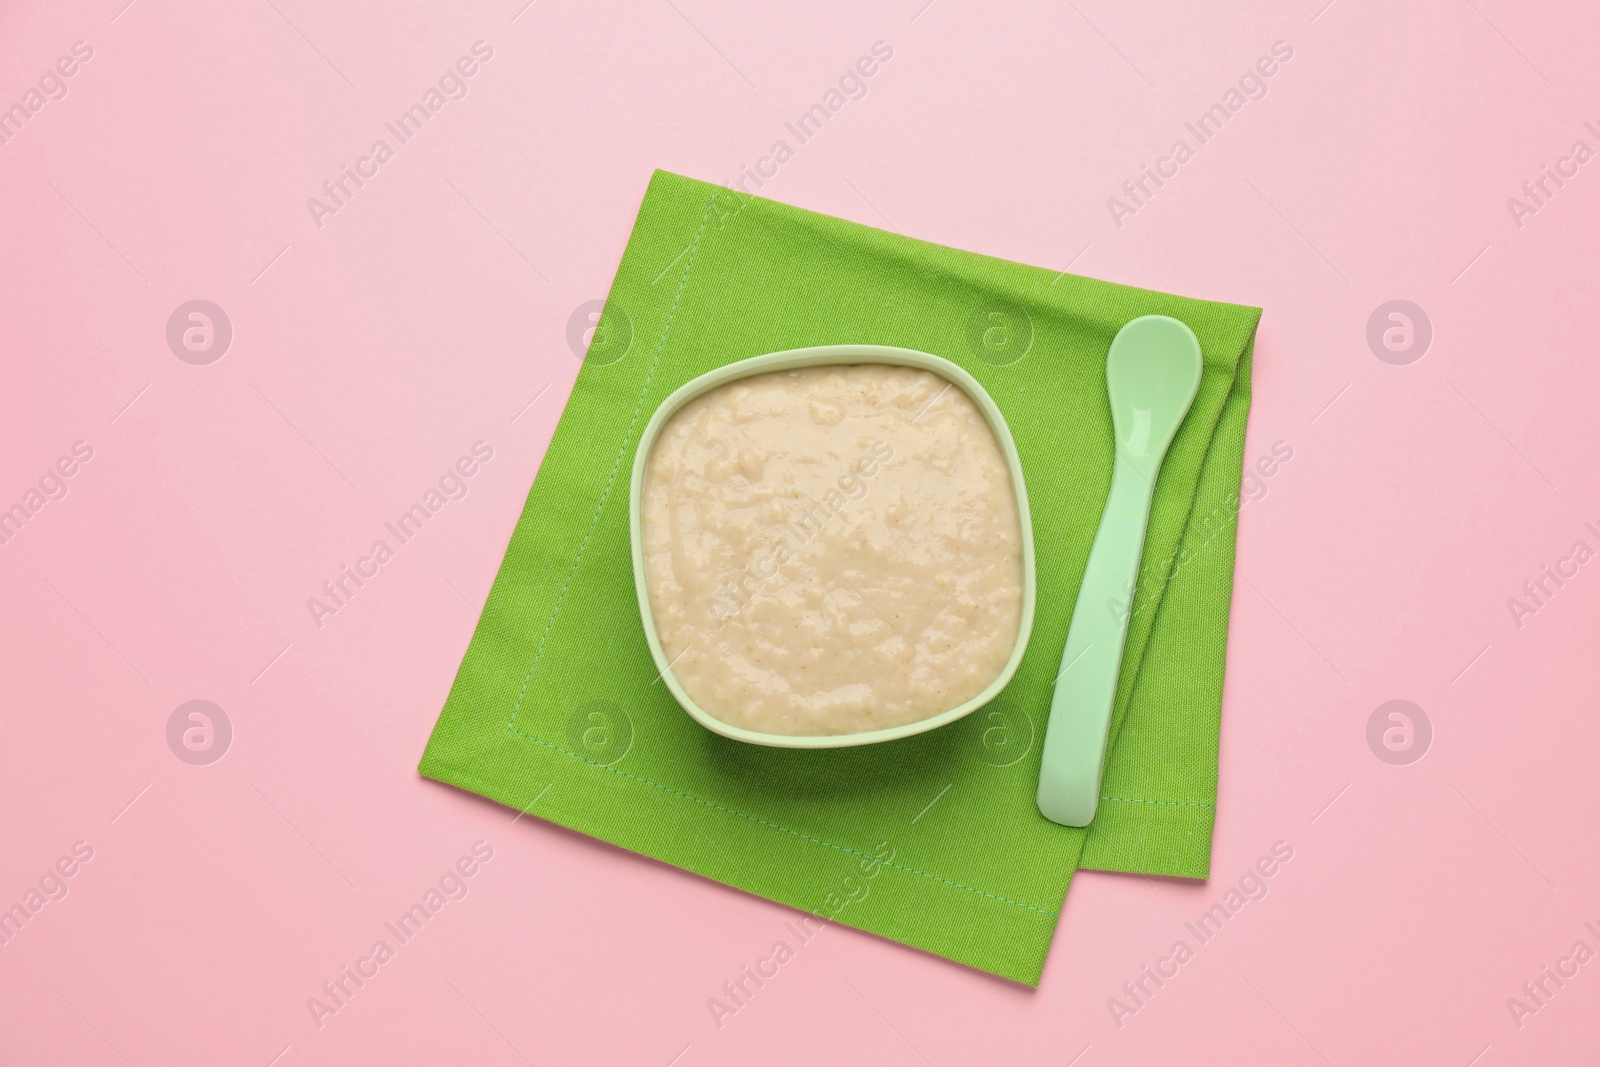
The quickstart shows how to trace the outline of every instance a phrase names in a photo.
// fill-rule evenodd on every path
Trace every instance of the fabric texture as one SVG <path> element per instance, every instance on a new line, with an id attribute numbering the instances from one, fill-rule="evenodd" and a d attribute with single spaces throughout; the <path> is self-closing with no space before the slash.
<path id="1" fill-rule="evenodd" d="M 1208 876 L 1217 780 L 1217 746 L 1253 338 L 1260 310 L 1136 289 L 938 246 L 658 171 L 646 195 L 585 363 L 537 475 L 467 652 L 421 762 L 422 773 L 578 831 L 797 908 L 1036 986 L 1072 874 L 1078 866 L 1196 878 Z M 894 743 L 820 751 L 772 749 L 724 739 L 695 724 L 660 682 L 641 628 L 630 555 L 628 481 L 640 433 L 656 406 L 677 386 L 714 367 L 771 351 L 846 343 L 894 345 L 942 355 L 973 373 L 1008 419 L 1025 473 L 1036 547 L 1039 607 L 1026 654 L 1013 680 L 994 702 L 950 726 Z M 1104 367 L 1111 338 L 1129 319 L 1152 312 L 1175 316 L 1195 330 L 1205 358 L 1201 387 L 1159 475 L 1121 675 L 1101 803 L 1094 824 L 1080 831 L 1047 822 L 1035 806 L 1042 735 L 1079 582 L 1109 486 L 1114 448 Z"/>

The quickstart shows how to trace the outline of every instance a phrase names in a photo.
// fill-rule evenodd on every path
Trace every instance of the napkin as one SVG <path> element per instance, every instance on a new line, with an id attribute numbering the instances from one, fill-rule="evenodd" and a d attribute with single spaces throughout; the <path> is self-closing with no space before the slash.
<path id="1" fill-rule="evenodd" d="M 1035 986 L 1076 867 L 1201 878 L 1208 872 L 1217 782 L 1217 747 L 1252 346 L 1260 310 L 1133 288 L 942 247 L 660 171 L 653 176 L 579 376 L 533 484 L 466 654 L 419 766 L 421 773 L 594 837 L 802 910 L 797 929 L 838 922 Z M 717 366 L 771 351 L 857 342 L 934 352 L 968 369 L 994 397 L 1016 438 L 1031 506 L 1038 568 L 1038 613 L 1020 670 L 995 702 L 951 725 L 903 741 L 822 751 L 766 748 L 718 737 L 692 721 L 660 681 L 642 632 L 630 556 L 628 481 L 640 433 L 657 405 L 679 385 Z M 1159 474 L 1138 587 L 1116 609 L 1131 613 L 1099 813 L 1086 830 L 1046 821 L 1035 807 L 1042 736 L 1076 595 L 1109 486 L 1114 449 L 1104 369 L 1111 338 L 1129 319 L 1152 312 L 1174 316 L 1193 328 L 1205 357 L 1201 387 Z"/>

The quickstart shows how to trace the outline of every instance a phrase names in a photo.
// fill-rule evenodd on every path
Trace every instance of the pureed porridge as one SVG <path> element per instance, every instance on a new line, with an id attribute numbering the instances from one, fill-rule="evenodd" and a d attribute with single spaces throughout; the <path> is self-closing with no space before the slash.
<path id="1" fill-rule="evenodd" d="M 960 388 L 932 371 L 864 363 L 771 372 L 729 382 L 691 401 L 664 424 L 645 468 L 641 509 L 644 570 L 657 633 L 674 675 L 690 698 L 716 719 L 753 731 L 789 735 L 852 734 L 921 721 L 973 699 L 1003 671 L 1018 639 L 1024 582 L 1018 508 L 1006 459 L 983 414 Z"/>

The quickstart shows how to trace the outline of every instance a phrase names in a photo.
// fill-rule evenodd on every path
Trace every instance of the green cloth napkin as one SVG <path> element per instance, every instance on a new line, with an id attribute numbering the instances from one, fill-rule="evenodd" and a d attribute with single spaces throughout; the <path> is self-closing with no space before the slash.
<path id="1" fill-rule="evenodd" d="M 1217 747 L 1252 344 L 1260 310 L 1125 287 L 929 244 L 659 171 L 650 183 L 592 345 L 535 481 L 459 672 L 421 762 L 420 772 L 578 831 L 797 908 L 1035 986 L 1076 866 L 1199 878 L 1208 873 L 1217 779 Z M 1036 541 L 1039 605 L 1027 655 L 998 700 L 955 724 L 901 742 L 821 751 L 762 748 L 718 737 L 694 723 L 659 680 L 641 629 L 629 549 L 629 476 L 640 432 L 662 398 L 689 379 L 725 363 L 777 350 L 841 343 L 897 345 L 945 356 L 971 371 L 1004 411 L 1023 461 Z M 1110 340 L 1126 321 L 1152 312 L 1189 323 L 1204 350 L 1203 382 L 1160 474 L 1125 653 L 1100 812 L 1086 831 L 1045 821 L 1035 807 L 1041 739 L 1074 601 L 1109 485 L 1114 446 L 1103 371 Z"/>

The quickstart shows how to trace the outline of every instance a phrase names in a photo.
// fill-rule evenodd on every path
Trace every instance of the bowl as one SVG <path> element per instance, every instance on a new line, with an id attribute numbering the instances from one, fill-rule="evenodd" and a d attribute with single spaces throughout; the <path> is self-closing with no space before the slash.
<path id="1" fill-rule="evenodd" d="M 775 352 L 733 362 L 692 379 L 662 400 L 641 435 L 631 474 L 629 516 L 634 578 L 645 636 L 662 681 L 686 712 L 709 731 L 735 740 L 774 747 L 809 749 L 834 748 L 877 743 L 910 737 L 954 722 L 991 701 L 1011 680 L 1027 648 L 1035 610 L 1036 576 L 1031 522 L 1022 469 L 1010 429 L 994 400 L 968 372 L 947 359 L 916 350 L 876 345 L 832 345 Z M 690 401 L 715 388 L 748 376 L 827 365 L 887 364 L 923 369 L 943 377 L 962 389 L 983 414 L 1008 465 L 1018 513 L 1023 570 L 1023 596 L 1016 645 L 999 675 L 980 693 L 960 705 L 923 720 L 874 731 L 827 735 L 786 735 L 754 731 L 726 723 L 700 708 L 682 687 L 661 644 L 653 616 L 645 572 L 641 518 L 643 484 L 649 458 L 664 424 Z"/>

